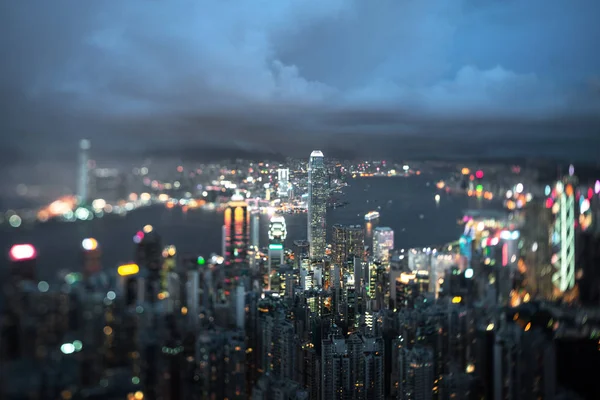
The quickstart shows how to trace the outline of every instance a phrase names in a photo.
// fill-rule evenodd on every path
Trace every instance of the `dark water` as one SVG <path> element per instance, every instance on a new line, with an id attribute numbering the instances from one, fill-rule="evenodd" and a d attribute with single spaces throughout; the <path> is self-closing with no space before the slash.
<path id="1" fill-rule="evenodd" d="M 79 270 L 81 262 L 80 243 L 86 237 L 95 237 L 101 245 L 104 268 L 114 267 L 120 262 L 130 261 L 134 253 L 133 235 L 146 224 L 151 224 L 162 237 L 164 244 L 174 244 L 180 253 L 204 254 L 221 253 L 221 227 L 223 223 L 223 214 L 215 211 L 197 210 L 184 213 L 179 209 L 166 209 L 161 205 L 137 210 L 124 217 L 108 216 L 88 222 L 66 223 L 49 223 L 12 230 L 5 225 L 0 229 L 0 248 L 6 254 L 13 243 L 32 243 L 38 250 L 38 279 L 52 279 L 59 270 Z M 345 207 L 328 210 L 327 220 L 328 226 L 337 223 L 366 225 L 368 236 L 377 225 L 391 227 L 395 232 L 396 248 L 420 247 L 440 244 L 457 239 L 461 231 L 456 222 L 465 208 L 477 206 L 464 197 L 442 194 L 439 206 L 434 202 L 436 176 L 421 176 L 408 178 L 362 178 L 350 180 L 341 199 L 350 203 Z M 286 215 L 288 233 L 286 246 L 292 247 L 294 240 L 306 238 L 306 214 Z M 261 245 L 266 245 L 267 239 L 268 216 L 261 215 Z M 370 224 L 365 224 L 364 213 L 378 209 L 379 205 L 381 218 Z"/>

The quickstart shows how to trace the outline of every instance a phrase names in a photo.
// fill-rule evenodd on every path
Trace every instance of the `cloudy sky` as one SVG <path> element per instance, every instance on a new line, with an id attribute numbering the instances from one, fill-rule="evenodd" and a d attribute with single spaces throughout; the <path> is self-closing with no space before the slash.
<path id="1" fill-rule="evenodd" d="M 504 156 L 573 154 L 575 158 L 596 159 L 600 151 L 600 23 L 599 0 L 153 0 L 104 1 L 23 0 L 1 2 L 0 89 L 3 164 L 38 158 L 63 158 L 73 153 L 79 138 L 90 137 L 97 154 L 121 156 L 143 153 L 175 155 L 217 148 L 255 149 L 301 155 L 317 147 L 341 154 L 471 156 L 478 154 Z"/>

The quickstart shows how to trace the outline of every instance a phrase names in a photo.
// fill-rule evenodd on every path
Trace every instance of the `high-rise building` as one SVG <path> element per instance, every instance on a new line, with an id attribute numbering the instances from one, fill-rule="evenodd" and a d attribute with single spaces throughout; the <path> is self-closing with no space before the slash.
<path id="1" fill-rule="evenodd" d="M 300 268 L 305 264 L 304 261 L 305 260 L 309 259 L 309 242 L 305 240 L 296 240 L 294 241 L 295 249 L 295 255 L 297 262 L 297 267 Z M 309 264 L 308 267 L 310 267 Z"/>
<path id="2" fill-rule="evenodd" d="M 300 276 L 300 286 L 303 290 L 307 290 L 313 286 L 313 276 L 310 259 L 309 252 L 309 245 L 308 241 L 304 240 L 294 240 L 295 249 L 294 253 L 296 262 L 295 268 L 299 270 Z"/>
<path id="3" fill-rule="evenodd" d="M 552 280 L 559 293 L 562 293 L 573 288 L 575 284 L 575 198 L 573 182 L 572 176 L 556 183 L 553 193 L 555 196 L 550 198 L 552 210 L 555 215 L 551 243 L 553 254 L 551 258 L 551 262 L 555 270 Z"/>
<path id="4" fill-rule="evenodd" d="M 197 341 L 195 351 L 196 358 L 203 361 L 198 364 L 197 376 L 201 379 L 196 381 L 193 389 L 201 398 L 230 399 L 246 399 L 245 382 L 246 364 L 245 366 L 246 350 L 243 337 L 236 332 L 217 330 L 202 331 Z"/>
<path id="5" fill-rule="evenodd" d="M 199 278 L 200 276 L 198 268 L 189 268 L 187 272 L 186 287 L 186 297 L 187 295 L 186 303 L 187 309 L 190 316 L 189 318 L 189 322 L 192 327 L 196 326 L 198 319 L 200 300 L 199 301 L 200 282 Z"/>
<path id="6" fill-rule="evenodd" d="M 256 250 L 260 247 L 260 209 L 252 209 L 250 213 L 250 244 L 253 249 Z"/>
<path id="7" fill-rule="evenodd" d="M 434 359 L 432 350 L 429 348 L 415 346 L 412 350 L 403 347 L 401 356 L 399 358 L 400 365 L 399 370 L 399 379 L 397 399 L 402 400 L 414 399 L 415 400 L 428 400 L 432 399 L 432 393 L 434 378 Z"/>
<path id="8" fill-rule="evenodd" d="M 359 334 L 351 334 L 346 340 L 342 335 L 331 333 L 328 338 L 322 340 L 321 364 L 322 366 L 321 399 L 351 398 L 384 399 L 384 346 L 382 338 Z"/>
<path id="9" fill-rule="evenodd" d="M 348 225 L 334 224 L 332 232 L 332 262 L 341 267 L 347 263 L 349 258 L 353 260 L 355 257 L 362 258 L 364 254 L 364 231 L 361 225 Z M 352 273 L 355 271 L 349 271 Z"/>
<path id="10" fill-rule="evenodd" d="M 252 208 L 250 212 L 250 241 L 249 254 L 248 252 L 250 266 L 253 270 L 257 267 L 258 261 L 258 253 L 260 245 L 260 210 L 257 208 Z"/>
<path id="11" fill-rule="evenodd" d="M 274 215 L 270 221 L 268 234 L 270 243 L 276 243 L 283 244 L 287 236 L 287 232 L 285 219 L 283 215 Z"/>
<path id="12" fill-rule="evenodd" d="M 284 246 L 283 244 L 287 234 L 285 219 L 282 215 L 274 215 L 270 220 L 268 236 L 269 236 L 268 259 L 268 287 L 271 291 L 271 276 L 273 268 L 276 268 L 282 265 L 284 261 Z"/>
<path id="13" fill-rule="evenodd" d="M 245 326 L 245 289 L 243 283 L 238 285 L 236 289 L 235 308 L 235 319 L 237 328 L 243 331 Z"/>
<path id="14" fill-rule="evenodd" d="M 290 193 L 289 173 L 289 169 L 285 168 L 286 169 L 278 169 L 278 193 L 279 197 L 289 197 Z"/>
<path id="15" fill-rule="evenodd" d="M 591 232 L 582 232 L 579 237 L 578 246 L 578 257 L 577 264 L 581 271 L 581 277 L 578 282 L 581 303 L 585 305 L 594 306 L 600 305 L 600 272 L 597 266 L 600 265 L 600 236 Z"/>
<path id="16" fill-rule="evenodd" d="M 525 212 L 525 222 L 520 231 L 523 245 L 522 258 L 518 262 L 520 266 L 519 270 L 525 270 L 524 274 L 525 280 L 524 285 L 533 297 L 550 300 L 553 296 L 553 288 L 552 279 L 553 269 L 550 264 L 551 258 L 551 235 L 553 219 L 550 202 L 546 200 L 546 205 L 536 202 L 531 202 L 526 205 Z"/>
<path id="17" fill-rule="evenodd" d="M 224 256 L 226 265 L 246 262 L 249 244 L 249 215 L 247 205 L 242 196 L 235 194 L 230 200 L 224 214 L 224 236 L 225 252 Z"/>
<path id="18" fill-rule="evenodd" d="M 91 147 L 90 141 L 86 139 L 82 139 L 79 144 L 78 167 L 77 197 L 80 203 L 84 203 L 88 201 L 89 171 L 88 163 L 89 159 L 88 153 Z"/>
<path id="19" fill-rule="evenodd" d="M 383 263 L 388 263 L 390 258 L 390 254 L 394 247 L 394 233 L 392 229 L 388 227 L 378 227 L 374 229 L 373 240 L 373 255 L 375 259 Z"/>
<path id="20" fill-rule="evenodd" d="M 145 278 L 144 276 L 141 292 L 145 298 L 149 299 L 151 303 L 155 302 L 161 289 L 161 271 L 163 264 L 163 259 L 162 255 L 163 249 L 161 237 L 152 229 L 146 229 L 137 233 L 134 237 L 134 242 L 137 243 L 135 254 L 135 260 L 140 269 L 144 270 Z"/>
<path id="21" fill-rule="evenodd" d="M 316 150 L 311 153 L 309 160 L 308 167 L 308 240 L 310 244 L 310 255 L 312 259 L 323 259 L 325 255 L 326 239 L 326 206 L 328 194 L 327 193 L 327 176 L 324 161 L 324 154 L 320 151 Z"/>
<path id="22" fill-rule="evenodd" d="M 499 328 L 495 338 L 494 351 L 494 398 L 503 399 L 552 398 L 556 393 L 556 359 L 555 344 L 546 338 L 544 333 L 537 327 L 532 328 L 531 322 L 527 322 L 523 329 L 519 323 L 524 321 L 507 322 L 505 316 L 502 315 Z"/>

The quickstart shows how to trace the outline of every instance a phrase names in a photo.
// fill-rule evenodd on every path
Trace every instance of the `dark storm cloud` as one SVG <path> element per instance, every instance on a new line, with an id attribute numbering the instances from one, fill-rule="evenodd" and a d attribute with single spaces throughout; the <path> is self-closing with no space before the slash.
<path id="1" fill-rule="evenodd" d="M 554 155 L 568 150 L 582 158 L 591 158 L 599 151 L 600 79 L 600 54 L 595 47 L 600 36 L 600 3 L 594 0 L 550 1 L 455 0 L 451 2 L 396 0 L 165 1 L 39 1 L 2 1 L 0 12 L 0 50 L 4 56 L 0 69 L 0 104 L 4 112 L 0 127 L 6 147 L 26 155 L 63 158 L 72 152 L 77 138 L 90 137 L 98 154 L 166 154 L 228 148 L 303 155 L 317 147 L 344 154 L 411 155 L 536 154 Z"/>

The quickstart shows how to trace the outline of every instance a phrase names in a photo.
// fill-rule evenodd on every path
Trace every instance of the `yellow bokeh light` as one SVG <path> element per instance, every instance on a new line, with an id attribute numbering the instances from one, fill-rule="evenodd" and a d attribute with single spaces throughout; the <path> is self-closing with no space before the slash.
<path id="1" fill-rule="evenodd" d="M 118 274 L 121 276 L 128 276 L 137 274 L 139 271 L 139 266 L 136 264 L 126 264 L 118 267 Z"/>

